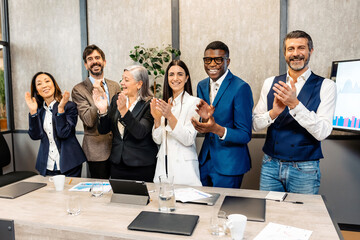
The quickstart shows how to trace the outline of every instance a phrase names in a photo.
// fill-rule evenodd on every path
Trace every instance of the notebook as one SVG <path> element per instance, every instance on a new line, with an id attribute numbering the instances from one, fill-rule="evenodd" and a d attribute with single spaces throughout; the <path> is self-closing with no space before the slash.
<path id="1" fill-rule="evenodd" d="M 224 211 L 225 212 L 227 216 L 231 214 L 242 214 L 246 216 L 249 221 L 256 221 L 263 222 L 265 221 L 266 205 L 266 200 L 264 199 L 258 198 L 242 197 L 230 196 L 226 196 L 224 200 L 220 209 L 220 211 Z"/>
<path id="2" fill-rule="evenodd" d="M 19 182 L 14 184 L 3 187 L 0 188 L 0 198 L 4 198 L 13 199 L 33 191 L 38 189 L 47 185 L 46 183 L 30 182 Z"/>
<path id="3" fill-rule="evenodd" d="M 129 230 L 135 230 L 153 232 L 165 233 L 172 234 L 184 235 L 191 236 L 199 220 L 199 216 L 195 215 L 189 215 L 169 213 L 154 212 L 142 211 L 130 224 L 128 227 Z"/>

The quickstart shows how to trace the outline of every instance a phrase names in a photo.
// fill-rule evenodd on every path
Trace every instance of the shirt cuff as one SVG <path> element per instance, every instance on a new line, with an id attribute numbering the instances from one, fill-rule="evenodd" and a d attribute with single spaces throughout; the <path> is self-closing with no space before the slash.
<path id="1" fill-rule="evenodd" d="M 35 114 L 29 115 L 33 118 L 36 117 L 38 115 L 37 111 Z"/>
<path id="2" fill-rule="evenodd" d="M 277 117 L 273 119 L 271 119 L 270 115 L 270 111 L 269 111 L 265 113 L 265 117 L 268 125 L 272 124 L 273 123 L 274 123 L 277 118 Z"/>
<path id="3" fill-rule="evenodd" d="M 297 115 L 305 110 L 307 110 L 305 106 L 300 102 L 299 103 L 295 108 L 291 109 L 289 109 L 289 111 L 290 115 L 294 117 L 295 119 Z"/>
<path id="4" fill-rule="evenodd" d="M 59 116 L 63 115 L 64 113 L 65 115 L 65 112 L 61 113 L 58 112 L 56 115 Z"/>
<path id="5" fill-rule="evenodd" d="M 225 127 L 224 126 L 225 131 L 223 136 L 218 138 L 221 140 L 225 140 L 227 132 L 227 128 Z"/>
<path id="6" fill-rule="evenodd" d="M 99 110 L 97 112 L 99 117 L 101 117 L 99 118 L 103 117 L 107 115 L 107 110 L 105 113 L 101 114 Z"/>

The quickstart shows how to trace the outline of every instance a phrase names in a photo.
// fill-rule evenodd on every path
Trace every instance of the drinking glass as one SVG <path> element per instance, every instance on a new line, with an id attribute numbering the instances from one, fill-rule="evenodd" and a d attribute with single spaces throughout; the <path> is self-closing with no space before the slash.
<path id="1" fill-rule="evenodd" d="M 220 236 L 224 236 L 226 233 L 227 228 L 226 223 L 226 213 L 223 211 L 217 211 L 217 210 L 213 212 L 213 213 L 210 220 L 210 226 L 211 234 L 213 235 Z"/>
<path id="2" fill-rule="evenodd" d="M 103 183 L 101 182 L 93 182 L 93 183 L 90 190 L 92 196 L 95 197 L 100 197 L 102 196 L 104 192 Z"/>
<path id="3" fill-rule="evenodd" d="M 173 177 L 171 177 L 164 175 L 160 175 L 162 176 L 159 176 L 160 185 L 159 192 L 159 211 L 162 212 L 171 212 L 175 211 L 175 198 L 173 182 Z"/>
<path id="4" fill-rule="evenodd" d="M 66 202 L 66 210 L 68 214 L 68 215 L 75 216 L 79 215 L 81 211 L 81 202 L 79 197 L 74 195 L 69 195 Z"/>

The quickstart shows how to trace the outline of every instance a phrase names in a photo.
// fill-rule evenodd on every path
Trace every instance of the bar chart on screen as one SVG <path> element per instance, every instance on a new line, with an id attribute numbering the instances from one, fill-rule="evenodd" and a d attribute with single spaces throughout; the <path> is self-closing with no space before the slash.
<path id="1" fill-rule="evenodd" d="M 353 61 L 347 61 L 339 62 L 337 68 L 336 79 L 337 95 L 336 106 L 334 115 L 333 120 L 333 124 L 334 128 L 351 130 L 360 131 L 360 60 Z"/>

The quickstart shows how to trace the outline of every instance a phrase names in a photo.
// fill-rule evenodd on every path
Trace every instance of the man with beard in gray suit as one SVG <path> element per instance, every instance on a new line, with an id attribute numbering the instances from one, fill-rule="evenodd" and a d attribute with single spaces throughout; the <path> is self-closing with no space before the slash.
<path id="1" fill-rule="evenodd" d="M 104 68 L 106 64 L 105 55 L 101 49 L 95 45 L 90 45 L 85 48 L 83 54 L 84 66 L 89 72 L 90 76 L 80 83 L 75 86 L 72 91 L 72 99 L 77 105 L 79 116 L 83 123 L 84 129 L 84 135 L 82 147 L 88 160 L 89 169 L 92 178 L 108 179 L 110 175 L 110 164 L 108 160 L 111 151 L 112 141 L 112 132 L 102 135 L 97 131 L 98 121 L 97 109 L 93 100 L 92 93 L 94 88 L 103 89 L 107 96 L 108 104 L 114 95 L 121 91 L 120 86 L 117 82 L 104 78 Z"/>

